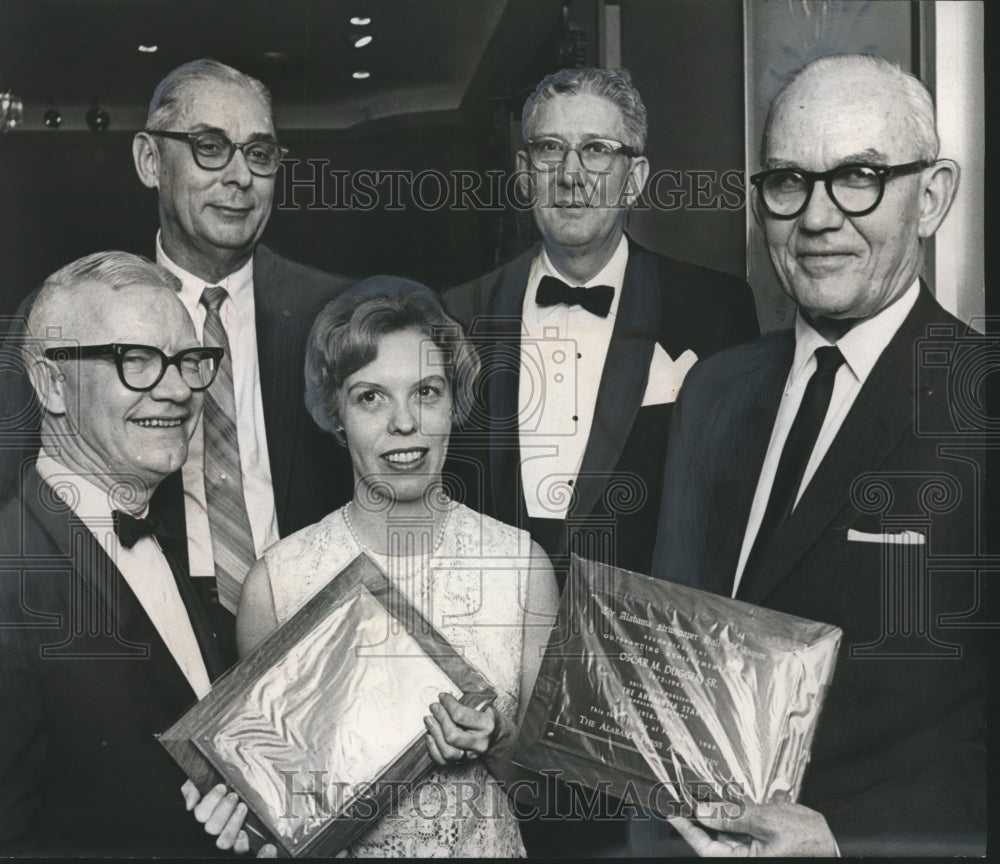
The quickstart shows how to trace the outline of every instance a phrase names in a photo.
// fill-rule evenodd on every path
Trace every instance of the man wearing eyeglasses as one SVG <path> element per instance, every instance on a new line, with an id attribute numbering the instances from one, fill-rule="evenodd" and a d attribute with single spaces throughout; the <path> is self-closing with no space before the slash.
<path id="1" fill-rule="evenodd" d="M 668 414 L 685 374 L 695 360 L 758 334 L 752 295 L 742 279 L 651 253 L 626 235 L 626 216 L 644 188 L 650 165 L 643 154 L 647 133 L 646 107 L 625 70 L 565 69 L 543 78 L 525 104 L 522 117 L 524 147 L 517 155 L 517 166 L 542 242 L 500 269 L 442 295 L 444 304 L 480 345 L 484 364 L 483 425 L 452 441 L 452 467 L 461 476 L 463 451 L 476 435 L 489 446 L 478 462 L 486 479 L 476 504 L 506 522 L 525 526 L 549 554 L 558 558 L 579 541 L 586 556 L 648 573 L 655 534 Z"/>
<path id="2" fill-rule="evenodd" d="M 64 267 L 45 281 L 33 304 L 21 353 L 41 408 L 41 449 L 35 463 L 22 466 L 18 496 L 0 512 L 0 760 L 0 855 L 206 855 L 214 851 L 209 838 L 194 828 L 176 791 L 185 778 L 155 738 L 227 668 L 219 644 L 188 578 L 183 514 L 162 505 L 160 484 L 182 466 L 202 409 L 203 393 L 214 381 L 222 352 L 201 345 L 177 293 L 178 282 L 170 273 L 137 255 L 98 252 Z"/>
<path id="3" fill-rule="evenodd" d="M 204 595 L 210 613 L 230 643 L 243 578 L 258 556 L 277 539 L 321 518 L 351 496 L 352 476 L 348 458 L 311 422 L 303 403 L 305 342 L 316 313 L 348 281 L 289 262 L 259 243 L 271 212 L 276 173 L 285 152 L 276 139 L 269 93 L 261 82 L 215 60 L 201 59 L 171 70 L 154 91 L 145 129 L 134 137 L 133 156 L 140 181 L 157 190 L 160 230 L 156 244 L 156 260 L 182 280 L 180 295 L 204 344 L 225 348 L 218 384 L 207 398 L 203 423 L 195 433 L 183 474 L 192 576 Z"/>
<path id="4" fill-rule="evenodd" d="M 798 305 L 794 330 L 770 335 L 713 357 L 692 371 L 673 416 L 653 574 L 840 627 L 844 635 L 798 803 L 755 805 L 701 825 L 679 819 L 676 826 L 699 854 L 854 855 L 982 855 L 985 851 L 985 667 L 981 631 L 974 626 L 975 574 L 939 562 L 974 559 L 981 549 L 982 441 L 956 424 L 953 409 L 963 401 L 948 382 L 953 360 L 978 344 L 977 335 L 942 308 L 920 278 L 923 245 L 944 221 L 955 193 L 959 168 L 952 160 L 939 158 L 933 102 L 921 82 L 878 56 L 842 55 L 814 60 L 785 86 L 771 106 L 762 147 L 763 171 L 751 177 L 754 213 L 762 225 L 781 285 Z M 663 854 L 649 822 L 631 830 L 636 854 Z"/>

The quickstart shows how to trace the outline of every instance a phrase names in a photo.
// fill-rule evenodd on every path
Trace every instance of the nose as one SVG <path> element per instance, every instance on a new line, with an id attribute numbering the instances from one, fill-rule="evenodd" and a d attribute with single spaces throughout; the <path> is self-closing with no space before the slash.
<path id="1" fill-rule="evenodd" d="M 242 149 L 234 149 L 232 158 L 229 163 L 223 170 L 224 178 L 224 182 L 234 184 L 242 188 L 248 187 L 253 181 L 254 176 L 249 169 L 247 162 Z"/>
<path id="2" fill-rule="evenodd" d="M 813 186 L 812 192 L 806 208 L 799 217 L 799 225 L 805 230 L 811 232 L 820 232 L 828 230 L 836 230 L 842 226 L 845 217 L 843 213 L 831 198 L 823 182 L 816 182 Z"/>
<path id="3" fill-rule="evenodd" d="M 389 430 L 391 434 L 409 435 L 416 431 L 417 425 L 417 419 L 408 400 L 403 400 L 396 403 L 391 413 L 390 418 Z"/>
<path id="4" fill-rule="evenodd" d="M 168 401 L 183 403 L 189 400 L 194 393 L 184 380 L 175 364 L 170 364 L 162 377 L 155 387 L 150 391 L 151 397 L 158 401 Z"/>
<path id="5" fill-rule="evenodd" d="M 585 175 L 585 171 L 579 153 L 574 150 L 568 150 L 564 159 L 558 170 L 558 179 L 561 185 L 571 186 L 576 185 L 583 185 Z"/>

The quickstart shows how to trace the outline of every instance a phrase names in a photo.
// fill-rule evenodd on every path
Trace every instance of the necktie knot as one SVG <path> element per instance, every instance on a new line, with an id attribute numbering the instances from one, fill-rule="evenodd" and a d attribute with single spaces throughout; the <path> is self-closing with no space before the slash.
<path id="1" fill-rule="evenodd" d="M 824 375 L 828 375 L 836 372 L 845 360 L 839 348 L 834 345 L 829 346 L 824 346 L 816 349 L 815 354 L 817 365 L 817 369 L 816 374 Z"/>
<path id="2" fill-rule="evenodd" d="M 536 295 L 536 303 L 541 307 L 548 307 L 563 304 L 571 306 L 576 305 L 601 318 L 606 318 L 610 311 L 615 290 L 612 286 L 603 285 L 588 287 L 573 287 L 554 277 L 546 275 L 542 277 Z"/>
<path id="3" fill-rule="evenodd" d="M 200 301 L 210 312 L 216 312 L 228 297 L 228 293 L 224 287 L 215 285 L 217 286 L 206 286 L 203 291 Z"/>

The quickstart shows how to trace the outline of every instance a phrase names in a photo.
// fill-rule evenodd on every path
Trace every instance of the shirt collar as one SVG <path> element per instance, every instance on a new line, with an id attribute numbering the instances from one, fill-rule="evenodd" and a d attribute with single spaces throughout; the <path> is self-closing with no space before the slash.
<path id="1" fill-rule="evenodd" d="M 583 283 L 581 287 L 591 287 L 597 285 L 607 285 L 613 287 L 615 291 L 608 317 L 612 320 L 617 315 L 628 257 L 628 238 L 623 234 L 612 256 L 600 271 Z M 543 245 L 539 255 L 534 259 L 529 277 L 530 295 L 527 299 L 531 304 L 535 304 L 538 286 L 543 276 L 551 276 L 576 287 L 579 283 L 567 278 L 552 264 Z M 553 313 L 559 306 L 538 309 L 538 319 L 542 319 Z"/>
<path id="2" fill-rule="evenodd" d="M 56 460 L 42 449 L 39 453 L 36 463 L 36 470 L 43 480 L 63 502 L 73 510 L 80 519 L 87 523 L 93 520 L 110 520 L 112 511 L 116 509 L 126 509 L 122 506 L 116 507 L 110 493 L 102 489 L 85 476 L 81 475 Z M 138 518 L 144 518 L 148 512 L 148 503 L 142 512 L 130 514 Z"/>
<path id="3" fill-rule="evenodd" d="M 872 317 L 855 325 L 835 343 L 845 358 L 845 363 L 857 380 L 863 383 L 915 304 L 920 290 L 919 278 L 915 280 L 900 298 Z M 806 321 L 801 312 L 797 310 L 795 322 L 795 352 L 788 384 L 792 388 L 807 368 L 817 348 L 831 344 Z"/>
<path id="4" fill-rule="evenodd" d="M 179 294 L 180 298 L 191 313 L 198 309 L 204 289 L 208 284 L 219 284 L 226 289 L 229 297 L 238 311 L 245 306 L 245 298 L 252 299 L 253 283 L 253 256 L 240 268 L 217 283 L 210 283 L 191 273 L 169 258 L 162 245 L 162 234 L 158 230 L 156 238 L 156 262 L 166 268 L 181 281 L 182 285 Z"/>

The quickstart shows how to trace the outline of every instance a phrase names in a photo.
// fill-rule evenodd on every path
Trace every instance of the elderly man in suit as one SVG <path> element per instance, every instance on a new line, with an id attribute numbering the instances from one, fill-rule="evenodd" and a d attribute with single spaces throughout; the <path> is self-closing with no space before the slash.
<path id="1" fill-rule="evenodd" d="M 525 527 L 553 559 L 559 574 L 568 551 L 648 574 L 654 542 L 669 413 L 686 371 L 698 359 L 759 334 L 752 295 L 744 280 L 649 252 L 625 234 L 627 214 L 645 185 L 650 166 L 643 154 L 647 135 L 646 109 L 625 70 L 565 69 L 543 79 L 524 105 L 522 127 L 525 144 L 516 161 L 543 241 L 499 270 L 443 294 L 444 307 L 465 326 L 483 358 L 481 403 L 461 435 L 452 438 L 449 470 L 462 480 L 474 506 L 512 524 Z M 526 845 L 531 855 L 617 855 L 624 849 L 624 815 L 600 822 L 580 812 L 571 822 L 552 819 L 569 791 L 561 787 L 548 801 L 549 819 L 523 825 Z"/>
<path id="2" fill-rule="evenodd" d="M 318 310 L 348 282 L 286 260 L 259 243 L 271 212 L 276 172 L 285 151 L 277 142 L 269 93 L 261 82 L 212 59 L 201 59 L 173 69 L 154 90 L 145 129 L 134 136 L 133 156 L 140 181 L 158 192 L 160 230 L 156 242 L 156 260 L 182 280 L 180 295 L 204 344 L 223 346 L 227 351 L 217 385 L 207 397 L 203 425 L 196 430 L 183 476 L 192 572 L 204 586 L 214 621 L 230 636 L 243 578 L 258 556 L 277 539 L 319 519 L 352 497 L 352 473 L 347 455 L 311 422 L 303 403 L 305 341 Z"/>
<path id="3" fill-rule="evenodd" d="M 770 335 L 718 355 L 693 368 L 672 419 L 654 574 L 841 627 L 845 635 L 798 804 L 749 805 L 741 818 L 711 820 L 712 836 L 693 823 L 679 821 L 679 830 L 699 853 L 892 855 L 981 854 L 985 851 L 985 668 L 981 630 L 975 627 L 974 557 L 979 550 L 979 491 L 982 487 L 982 442 L 972 426 L 956 421 L 951 365 L 978 345 L 977 336 L 942 308 L 920 278 L 922 241 L 932 237 L 948 213 L 958 180 L 958 165 L 939 157 L 932 98 L 917 79 L 877 56 L 837 55 L 807 64 L 779 93 L 770 109 L 753 200 L 779 280 L 798 307 L 794 330 Z M 633 825 L 634 852 L 654 855 L 659 850 L 647 823 Z"/>
<path id="4" fill-rule="evenodd" d="M 752 294 L 741 279 L 649 252 L 625 234 L 626 217 L 646 183 L 650 165 L 643 154 L 647 133 L 646 108 L 625 70 L 564 69 L 543 79 L 524 105 L 522 127 L 525 143 L 516 163 L 531 201 L 543 242 L 498 270 L 443 294 L 444 305 L 480 346 L 484 364 L 480 421 L 453 443 L 453 452 L 475 465 L 474 437 L 485 446 L 471 491 L 482 498 L 474 503 L 504 521 L 526 527 L 549 554 L 558 557 L 569 551 L 647 573 L 653 548 L 669 412 L 688 367 L 697 359 L 758 335 Z M 453 458 L 456 474 L 469 477 L 460 464 Z"/>
<path id="5" fill-rule="evenodd" d="M 34 464 L 23 466 L 19 493 L 0 515 L 0 854 L 94 855 L 203 855 L 213 852 L 213 844 L 186 813 L 178 791 L 185 777 L 154 739 L 226 669 L 221 652 L 188 577 L 183 514 L 161 506 L 157 490 L 164 479 L 179 472 L 201 414 L 203 392 L 214 380 L 222 352 L 200 344 L 171 274 L 139 256 L 112 252 L 94 254 L 68 265 L 47 279 L 33 303 L 23 357 L 42 409 L 42 447 Z"/>

